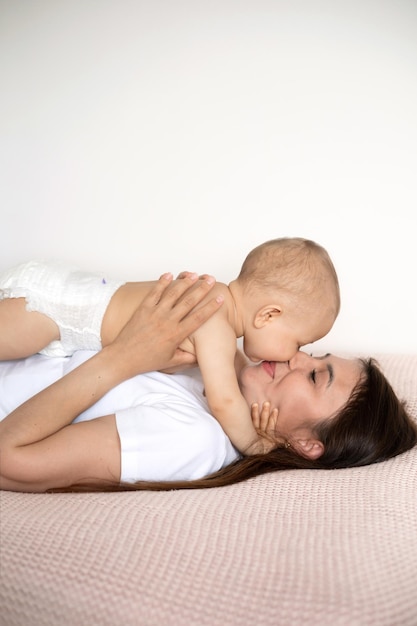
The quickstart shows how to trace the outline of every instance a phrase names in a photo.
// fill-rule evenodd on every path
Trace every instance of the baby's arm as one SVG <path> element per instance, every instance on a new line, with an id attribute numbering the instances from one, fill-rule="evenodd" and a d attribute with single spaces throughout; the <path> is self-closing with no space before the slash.
<path id="1" fill-rule="evenodd" d="M 207 400 L 211 411 L 235 447 L 243 453 L 249 455 L 266 452 L 273 447 L 270 441 L 256 431 L 252 421 L 250 408 L 240 391 L 235 370 L 236 338 L 234 331 L 220 310 L 194 334 L 195 346 L 198 362 L 203 378 Z"/>

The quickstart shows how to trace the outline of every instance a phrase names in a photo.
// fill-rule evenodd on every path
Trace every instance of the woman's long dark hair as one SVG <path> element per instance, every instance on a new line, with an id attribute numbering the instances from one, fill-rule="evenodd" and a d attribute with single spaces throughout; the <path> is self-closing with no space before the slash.
<path id="1" fill-rule="evenodd" d="M 336 469 L 362 466 L 380 462 L 389 459 L 410 449 L 417 444 L 417 426 L 406 410 L 405 403 L 399 400 L 392 387 L 373 359 L 361 360 L 363 367 L 363 373 L 360 381 L 353 391 L 348 401 L 336 416 L 322 421 L 315 429 L 315 435 L 324 445 L 324 453 L 320 458 L 313 460 L 302 457 L 291 447 L 278 447 L 266 454 L 245 457 L 206 477 L 197 480 L 156 482 L 139 481 L 132 484 L 121 484 L 98 487 L 84 485 L 72 487 L 64 491 L 112 491 L 193 489 L 219 487 L 233 484 L 267 473 L 292 469 Z"/>

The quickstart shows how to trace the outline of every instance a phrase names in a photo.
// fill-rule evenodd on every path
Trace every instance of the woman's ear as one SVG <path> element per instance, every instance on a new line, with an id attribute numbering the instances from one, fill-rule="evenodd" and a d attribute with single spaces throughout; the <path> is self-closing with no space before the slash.
<path id="1" fill-rule="evenodd" d="M 282 314 L 283 308 L 279 305 L 266 305 L 256 312 L 254 320 L 254 324 L 257 329 L 261 328 L 278 317 Z"/>
<path id="2" fill-rule="evenodd" d="M 291 442 L 291 444 L 298 453 L 302 456 L 306 458 L 311 460 L 315 460 L 319 458 L 323 455 L 324 451 L 324 444 L 320 440 L 314 439 L 297 439 Z"/>

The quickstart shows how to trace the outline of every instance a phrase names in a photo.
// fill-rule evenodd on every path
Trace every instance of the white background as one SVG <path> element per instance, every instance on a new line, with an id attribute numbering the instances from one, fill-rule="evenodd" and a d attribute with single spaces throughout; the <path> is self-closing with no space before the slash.
<path id="1" fill-rule="evenodd" d="M 373 352 L 417 352 L 415 278 L 417 263 L 417 2 L 409 0 L 0 0 L 0 201 L 2 221 L 0 269 L 30 258 L 58 258 L 73 261 L 85 269 L 101 270 L 129 280 L 151 279 L 166 271 L 192 270 L 211 273 L 225 283 L 235 277 L 247 252 L 262 241 L 279 236 L 302 236 L 315 239 L 329 250 L 338 272 L 342 291 L 342 310 L 330 334 L 316 348 Z"/>

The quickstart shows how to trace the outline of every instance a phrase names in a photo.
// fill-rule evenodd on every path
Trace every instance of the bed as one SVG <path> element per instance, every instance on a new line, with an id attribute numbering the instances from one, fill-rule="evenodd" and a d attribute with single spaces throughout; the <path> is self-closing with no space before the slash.
<path id="1" fill-rule="evenodd" d="M 273 626 L 417 626 L 417 448 L 386 462 L 369 467 L 327 471 L 290 471 L 259 477 L 241 484 L 201 491 L 51 494 L 0 493 L 0 626 L 182 626 L 252 625 Z M 378 360 L 400 396 L 406 399 L 411 413 L 417 421 L 417 355 L 380 354 Z"/>

